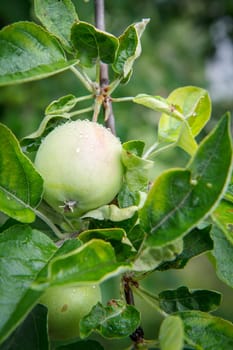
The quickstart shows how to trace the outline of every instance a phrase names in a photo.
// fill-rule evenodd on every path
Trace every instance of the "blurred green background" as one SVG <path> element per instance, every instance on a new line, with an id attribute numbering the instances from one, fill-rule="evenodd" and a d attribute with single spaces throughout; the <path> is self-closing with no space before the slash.
<path id="1" fill-rule="evenodd" d="M 213 102 L 213 115 L 205 130 L 209 131 L 226 110 L 233 111 L 233 0 L 145 0 L 141 1 L 129 0 L 105 0 L 106 12 L 106 29 L 115 35 L 120 35 L 128 25 L 144 18 L 151 18 L 142 39 L 143 54 L 136 62 L 133 76 L 128 84 L 120 87 L 113 96 L 133 96 L 139 93 L 146 93 L 166 97 L 173 89 L 186 85 L 194 85 L 208 89 Z M 39 81 L 13 86 L 0 88 L 0 121 L 8 125 L 19 138 L 25 136 L 37 128 L 43 116 L 45 107 L 53 100 L 70 93 L 81 96 L 87 93 L 70 71 Z M 186 285 L 190 288 L 206 288 L 220 290 L 223 294 L 223 302 L 221 308 L 215 313 L 233 321 L 232 299 L 233 295 L 232 290 L 219 281 L 210 262 L 207 257 L 194 258 L 183 271 L 172 271 L 164 273 L 155 273 L 144 281 L 145 286 L 158 293 L 165 288 L 176 288 L 181 285 Z M 122 141 L 133 139 L 143 139 L 148 147 L 155 140 L 159 115 L 154 112 L 130 103 L 120 103 L 114 105 L 117 132 Z M 0 1 L 0 28 L 13 22 L 21 20 L 36 20 L 33 11 L 33 1 L 29 0 Z M 151 308 L 137 301 L 139 307 L 143 309 L 146 315 L 143 319 L 143 323 L 146 329 L 146 336 L 151 337 L 157 330 L 159 318 Z M 94 23 L 94 1 L 73 0 L 80 19 Z M 169 166 L 173 166 L 186 161 L 184 154 L 176 150 L 175 154 L 167 154 L 157 161 L 158 171 Z M 119 280 L 107 281 L 108 296 L 119 296 Z"/>

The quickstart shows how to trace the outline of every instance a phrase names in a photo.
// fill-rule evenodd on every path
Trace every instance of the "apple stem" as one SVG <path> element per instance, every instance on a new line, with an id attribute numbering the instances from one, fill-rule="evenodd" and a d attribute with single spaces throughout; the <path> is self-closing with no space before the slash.
<path id="1" fill-rule="evenodd" d="M 104 0 L 95 0 L 94 5 L 95 3 L 95 24 L 97 28 L 103 31 L 105 31 L 105 7 Z M 105 121 L 106 127 L 108 127 L 114 135 L 116 135 L 115 124 L 115 118 L 113 112 L 111 100 L 109 98 L 104 101 L 103 106 L 105 113 Z M 108 65 L 102 62 L 100 62 L 100 73 L 99 71 L 100 76 L 99 79 L 100 83 L 100 87 L 103 92 L 108 90 L 109 82 L 109 78 Z"/>

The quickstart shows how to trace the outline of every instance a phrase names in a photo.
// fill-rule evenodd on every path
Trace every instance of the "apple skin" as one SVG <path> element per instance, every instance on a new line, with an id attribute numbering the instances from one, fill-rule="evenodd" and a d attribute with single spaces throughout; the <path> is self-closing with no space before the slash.
<path id="1" fill-rule="evenodd" d="M 91 286 L 71 287 L 58 286 L 50 287 L 42 296 L 39 302 L 48 308 L 48 331 L 49 335 L 52 340 L 68 340 L 73 339 L 79 336 L 79 322 L 82 317 L 89 313 L 91 309 L 97 302 L 101 301 L 101 291 L 99 285 L 95 285 Z"/>
<path id="2" fill-rule="evenodd" d="M 88 211 L 109 203 L 113 200 L 118 193 L 122 184 L 123 174 L 123 167 L 121 159 L 122 147 L 118 138 L 113 135 L 110 131 L 98 123 L 85 120 L 78 120 L 66 123 L 56 128 L 46 136 L 39 148 L 35 160 L 35 166 L 44 179 L 44 199 L 58 212 L 70 214 L 79 215 Z"/>

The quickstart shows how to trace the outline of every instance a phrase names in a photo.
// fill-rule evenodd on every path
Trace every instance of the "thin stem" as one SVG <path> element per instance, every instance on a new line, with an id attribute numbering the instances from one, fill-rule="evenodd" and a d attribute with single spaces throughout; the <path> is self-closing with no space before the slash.
<path id="1" fill-rule="evenodd" d="M 124 278 L 123 276 L 123 281 L 124 289 L 125 299 L 127 303 L 127 304 L 132 305 L 136 304 L 135 303 L 134 301 L 134 297 L 133 292 L 131 286 L 131 278 L 127 278 L 126 275 Z"/>
<path id="2" fill-rule="evenodd" d="M 89 95 L 87 95 L 79 97 L 78 97 L 75 99 L 76 103 L 82 102 L 83 101 L 88 100 L 93 98 L 93 94 Z"/>
<path id="3" fill-rule="evenodd" d="M 114 102 L 124 102 L 133 101 L 134 97 L 123 97 L 115 98 L 111 97 L 111 101 Z"/>
<path id="4" fill-rule="evenodd" d="M 95 0 L 95 19 L 96 27 L 99 29 L 104 31 L 105 29 L 105 14 L 104 16 L 105 11 L 104 0 Z"/>
<path id="5" fill-rule="evenodd" d="M 151 154 L 154 150 L 155 152 L 155 150 L 158 146 L 158 144 L 160 143 L 156 142 L 144 153 L 143 158 L 143 159 L 147 159 Z"/>
<path id="6" fill-rule="evenodd" d="M 95 100 L 94 109 L 93 107 L 94 111 L 92 119 L 95 122 L 97 122 L 98 118 L 98 116 L 100 112 L 102 105 L 102 100 L 97 97 Z"/>
<path id="7" fill-rule="evenodd" d="M 162 310 L 159 306 L 159 301 L 158 297 L 150 293 L 146 290 L 142 288 L 143 287 L 137 288 L 133 287 L 133 291 L 139 296 L 143 299 L 149 304 L 159 313 L 163 316 L 167 316 L 167 313 Z"/>
<path id="8" fill-rule="evenodd" d="M 76 68 L 72 66 L 71 65 L 70 69 L 78 78 L 85 87 L 89 92 L 93 92 L 92 82 L 91 81 L 87 75 L 83 73 L 82 73 Z"/>
<path id="9" fill-rule="evenodd" d="M 160 147 L 157 151 L 156 148 L 158 147 L 159 143 L 156 142 L 146 151 L 142 158 L 145 159 L 151 158 L 158 155 L 160 153 L 169 149 L 171 149 L 175 147 L 176 146 L 176 142 L 170 143 L 169 144 L 162 147 Z"/>
<path id="10" fill-rule="evenodd" d="M 104 0 L 95 0 L 95 24 L 97 28 L 103 31 L 105 31 L 105 7 Z M 101 87 L 105 86 L 109 84 L 108 65 L 101 62 L 100 63 L 100 83 Z"/>
<path id="11" fill-rule="evenodd" d="M 94 107 L 92 106 L 90 107 L 89 107 L 79 110 L 75 111 L 71 113 L 69 113 L 70 118 L 71 117 L 75 116 L 89 112 L 93 111 Z"/>
<path id="12" fill-rule="evenodd" d="M 97 60 L 96 65 L 96 81 L 98 87 L 100 84 L 100 67 L 101 63 L 100 60 Z"/>
<path id="13" fill-rule="evenodd" d="M 58 238 L 62 239 L 66 238 L 67 235 L 66 234 L 62 234 L 60 230 L 54 225 L 52 221 L 41 212 L 39 210 L 35 209 L 34 211 L 37 216 L 49 226 L 54 233 Z"/>
<path id="14" fill-rule="evenodd" d="M 172 111 L 171 115 L 178 120 L 184 122 L 185 120 L 185 118 L 183 114 L 181 113 L 176 109 L 173 110 L 175 111 Z"/>

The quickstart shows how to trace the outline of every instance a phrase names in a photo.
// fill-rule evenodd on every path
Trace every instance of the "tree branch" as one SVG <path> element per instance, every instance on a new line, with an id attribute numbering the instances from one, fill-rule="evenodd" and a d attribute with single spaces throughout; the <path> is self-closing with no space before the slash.
<path id="1" fill-rule="evenodd" d="M 103 31 L 105 31 L 105 11 L 104 0 L 95 0 L 95 24 L 97 28 Z M 105 122 L 107 127 L 111 130 L 114 135 L 116 134 L 115 127 L 115 120 L 112 107 L 111 99 L 107 98 L 103 106 L 105 111 Z M 103 93 L 106 88 L 107 88 L 109 84 L 109 80 L 108 65 L 102 62 L 100 62 L 100 86 Z"/>
<path id="2" fill-rule="evenodd" d="M 135 305 L 133 292 L 132 287 L 132 285 L 137 288 L 138 288 L 138 282 L 134 280 L 130 274 L 129 275 L 125 274 L 122 279 L 124 291 L 125 299 L 128 305 Z M 144 342 L 144 332 L 142 327 L 140 325 L 130 336 L 131 340 L 135 343 L 135 349 L 136 349 L 138 344 L 140 344 Z"/>
<path id="3" fill-rule="evenodd" d="M 105 30 L 105 11 L 104 0 L 95 0 L 95 23 L 97 28 L 103 31 Z"/>

